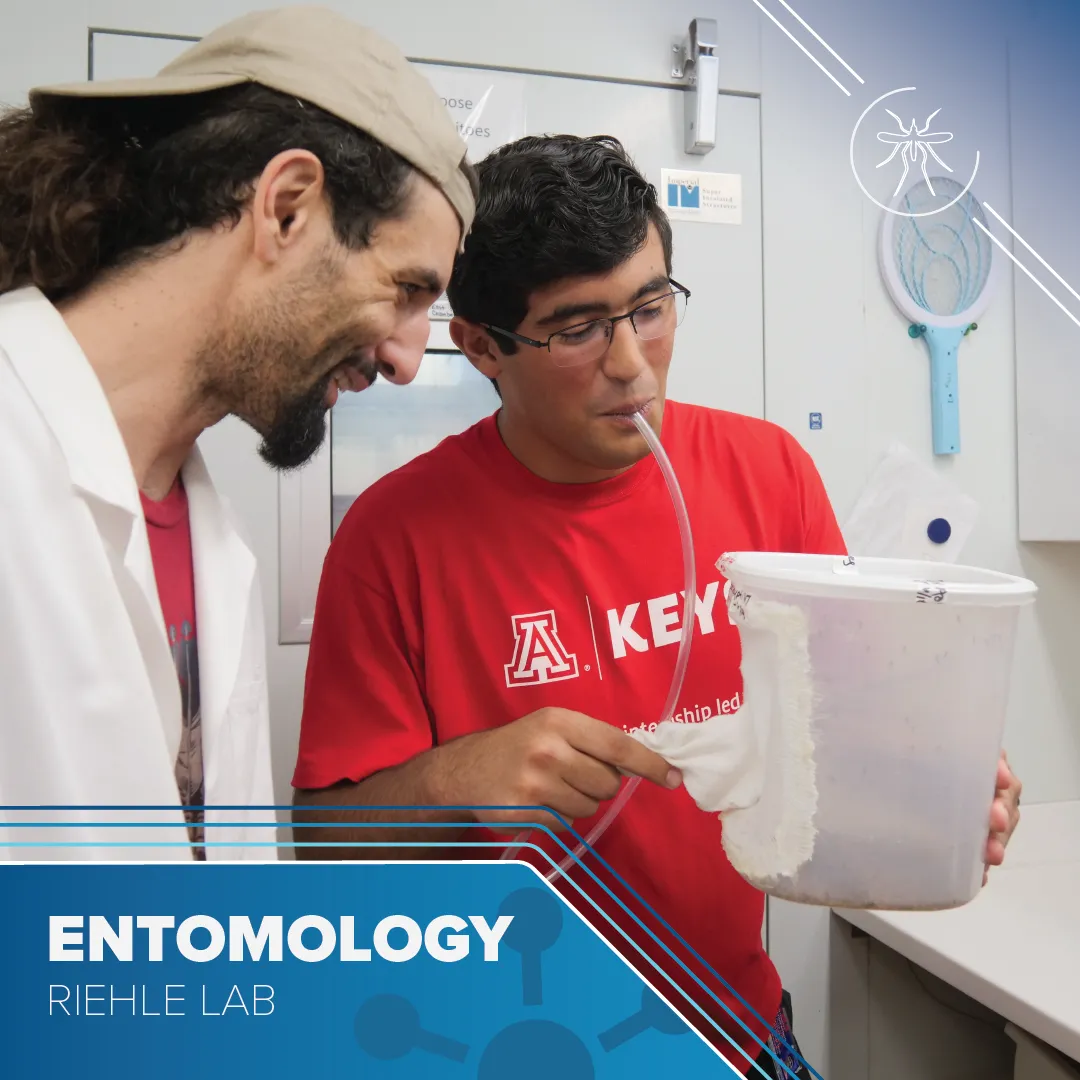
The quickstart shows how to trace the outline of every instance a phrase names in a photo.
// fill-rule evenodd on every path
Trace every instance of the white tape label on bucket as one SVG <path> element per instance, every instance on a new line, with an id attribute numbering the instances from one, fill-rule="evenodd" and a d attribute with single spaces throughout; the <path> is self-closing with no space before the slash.
<path id="1" fill-rule="evenodd" d="M 858 573 L 854 556 L 849 555 L 834 560 L 833 569 L 835 574 L 846 574 L 850 575 Z"/>
<path id="2" fill-rule="evenodd" d="M 730 593 L 732 588 L 732 584 L 731 580 L 727 580 L 724 585 L 723 591 L 723 595 L 727 612 L 729 624 L 733 626 L 737 625 L 733 617 L 730 605 Z M 720 566 L 723 560 L 717 565 Z"/>
<path id="3" fill-rule="evenodd" d="M 947 589 L 942 581 L 924 581 L 917 583 L 916 602 L 921 603 L 941 603 L 946 599 Z"/>
<path id="4" fill-rule="evenodd" d="M 730 622 L 735 625 L 735 616 L 744 622 L 746 618 L 746 609 L 751 599 L 751 594 L 735 586 L 729 589 L 725 589 Z"/>

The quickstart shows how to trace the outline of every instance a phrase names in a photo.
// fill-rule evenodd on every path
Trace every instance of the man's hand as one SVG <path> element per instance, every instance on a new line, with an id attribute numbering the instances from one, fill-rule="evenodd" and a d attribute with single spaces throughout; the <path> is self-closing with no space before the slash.
<path id="1" fill-rule="evenodd" d="M 458 738 L 437 749 L 440 801 L 449 805 L 546 806 L 570 822 L 591 817 L 604 802 L 618 794 L 622 772 L 639 776 L 671 790 L 682 784 L 681 774 L 658 755 L 619 729 L 581 713 L 555 708 L 545 708 L 498 728 Z M 561 832 L 565 827 L 551 815 L 538 810 L 522 811 L 476 811 L 477 819 L 497 828 L 501 824 L 518 830 L 522 825 L 541 824 Z"/>
<path id="2" fill-rule="evenodd" d="M 990 823 L 990 834 L 986 848 L 983 886 L 988 880 L 990 867 L 1001 865 L 1005 856 L 1005 849 L 1019 821 L 1020 815 L 1019 808 L 1022 785 L 1009 768 L 1006 754 L 1002 752 L 997 775 L 995 797 L 991 808 Z"/>

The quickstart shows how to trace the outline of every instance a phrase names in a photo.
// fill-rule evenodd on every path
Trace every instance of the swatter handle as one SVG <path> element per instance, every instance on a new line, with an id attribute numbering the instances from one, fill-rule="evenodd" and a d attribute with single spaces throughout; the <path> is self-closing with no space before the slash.
<path id="1" fill-rule="evenodd" d="M 923 334 L 926 340 L 930 356 L 930 368 L 933 447 L 935 455 L 947 455 L 960 453 L 960 423 L 957 355 L 966 328 L 944 328 L 927 326 Z"/>

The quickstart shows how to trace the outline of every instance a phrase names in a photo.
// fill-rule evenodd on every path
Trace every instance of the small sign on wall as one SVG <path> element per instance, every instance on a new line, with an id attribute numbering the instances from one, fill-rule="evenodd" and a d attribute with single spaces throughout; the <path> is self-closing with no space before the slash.
<path id="1" fill-rule="evenodd" d="M 431 83 L 454 121 L 459 133 L 468 146 L 468 161 L 475 163 L 500 146 L 524 136 L 526 127 L 525 84 L 521 78 L 508 75 L 458 71 L 421 65 L 420 69 Z"/>
<path id="2" fill-rule="evenodd" d="M 448 321 L 453 318 L 453 311 L 445 293 L 429 308 L 429 317 L 433 320 Z"/>
<path id="3" fill-rule="evenodd" d="M 467 145 L 467 159 L 475 164 L 500 146 L 522 137 L 526 132 L 525 83 L 521 78 L 499 74 L 462 72 L 420 65 L 420 69 L 432 84 L 454 121 L 459 133 Z M 438 322 L 450 321 L 454 314 L 444 293 L 429 310 L 429 319 Z"/>
<path id="4" fill-rule="evenodd" d="M 660 198 L 670 220 L 737 225 L 742 224 L 742 174 L 734 174 L 672 169 L 662 169 Z"/>

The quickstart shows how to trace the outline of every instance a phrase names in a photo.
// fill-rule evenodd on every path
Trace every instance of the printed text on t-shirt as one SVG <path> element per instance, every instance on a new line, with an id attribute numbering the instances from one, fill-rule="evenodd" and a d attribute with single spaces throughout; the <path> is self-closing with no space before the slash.
<path id="1" fill-rule="evenodd" d="M 623 609 L 613 608 L 607 611 L 608 626 L 614 657 L 619 660 L 627 656 L 627 646 L 637 652 L 645 652 L 652 646 L 657 648 L 677 643 L 680 639 L 683 614 L 682 592 L 652 598 L 644 602 L 646 614 L 639 619 L 642 602 L 632 603 Z M 714 581 L 705 586 L 704 597 L 695 597 L 695 614 L 700 634 L 705 635 L 715 632 L 713 613 L 720 582 Z M 651 637 L 643 636 L 641 630 L 646 631 Z"/>

